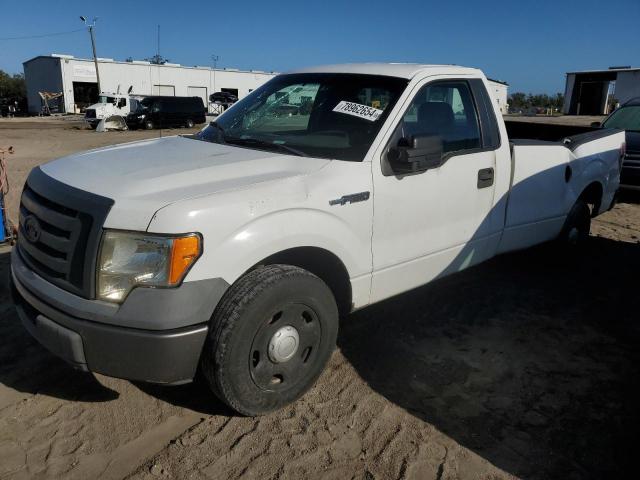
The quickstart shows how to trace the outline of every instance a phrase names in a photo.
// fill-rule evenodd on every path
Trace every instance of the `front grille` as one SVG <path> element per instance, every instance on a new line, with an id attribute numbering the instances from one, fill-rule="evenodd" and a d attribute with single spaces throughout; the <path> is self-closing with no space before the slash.
<path id="1" fill-rule="evenodd" d="M 94 109 L 86 109 L 85 112 L 85 118 L 89 119 L 91 118 L 95 119 L 96 117 L 96 110 Z"/>
<path id="2" fill-rule="evenodd" d="M 25 262 L 37 273 L 49 281 L 71 292 L 90 298 L 94 297 L 94 288 L 95 260 L 103 223 L 112 204 L 112 200 L 73 188 L 55 180 L 36 168 L 30 174 L 22 194 L 19 221 L 18 249 Z"/>

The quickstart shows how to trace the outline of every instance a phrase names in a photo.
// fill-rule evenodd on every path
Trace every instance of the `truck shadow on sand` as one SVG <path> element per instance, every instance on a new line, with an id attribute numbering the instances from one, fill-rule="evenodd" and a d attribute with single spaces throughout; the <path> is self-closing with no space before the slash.
<path id="1" fill-rule="evenodd" d="M 640 392 L 640 330 L 637 274 L 640 270 L 640 245 L 592 236 L 583 255 L 575 259 L 561 258 L 548 245 L 500 257 L 343 318 L 338 344 L 347 359 L 372 389 L 505 471 L 526 478 L 599 478 L 620 477 L 631 468 L 636 426 L 640 424 L 636 406 Z M 105 402 L 117 399 L 120 393 L 100 383 L 94 376 L 76 371 L 41 347 L 21 326 L 9 299 L 5 281 L 8 274 L 9 253 L 0 254 L 0 273 L 3 279 L 0 299 L 0 388 L 4 385 L 20 393 L 48 395 L 60 399 L 89 402 Z M 208 414 L 233 415 L 201 382 L 173 388 L 137 383 L 136 387 L 147 394 L 175 405 Z"/>
<path id="2" fill-rule="evenodd" d="M 374 390 L 505 471 L 526 478 L 605 478 L 623 473 L 630 465 L 638 419 L 637 404 L 640 387 L 639 317 L 640 307 L 637 278 L 640 267 L 640 245 L 592 237 L 580 259 L 561 258 L 549 245 L 499 257 L 481 265 L 358 312 L 342 323 L 338 345 L 359 374 Z"/>

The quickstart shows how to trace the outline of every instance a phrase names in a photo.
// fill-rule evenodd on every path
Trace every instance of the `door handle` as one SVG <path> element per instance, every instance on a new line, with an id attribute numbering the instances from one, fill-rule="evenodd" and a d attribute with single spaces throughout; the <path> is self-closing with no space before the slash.
<path id="1" fill-rule="evenodd" d="M 486 188 L 492 186 L 494 182 L 494 168 L 486 168 L 478 170 L 477 185 L 477 189 Z"/>

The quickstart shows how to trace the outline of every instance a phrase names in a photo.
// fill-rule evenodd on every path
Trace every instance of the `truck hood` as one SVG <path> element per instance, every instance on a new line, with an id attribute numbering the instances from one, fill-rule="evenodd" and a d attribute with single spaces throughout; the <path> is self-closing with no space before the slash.
<path id="1" fill-rule="evenodd" d="M 98 103 L 96 104 L 91 105 L 86 109 L 92 109 L 98 111 L 103 111 L 107 108 L 107 104 L 104 104 Z M 114 106 L 110 104 L 109 104 L 112 108 Z"/>
<path id="2" fill-rule="evenodd" d="M 41 168 L 44 173 L 70 186 L 113 199 L 115 203 L 107 219 L 105 227 L 141 230 L 146 229 L 154 213 L 161 208 L 178 201 L 232 189 L 241 189 L 259 183 L 310 174 L 328 164 L 330 160 L 294 156 L 212 143 L 174 136 L 112 146 L 71 155 L 45 164 Z"/>

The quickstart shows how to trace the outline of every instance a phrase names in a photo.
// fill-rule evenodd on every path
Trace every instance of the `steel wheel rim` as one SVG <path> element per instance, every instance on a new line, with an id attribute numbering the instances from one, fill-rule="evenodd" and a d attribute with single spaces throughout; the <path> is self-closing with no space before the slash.
<path id="1" fill-rule="evenodd" d="M 304 381 L 312 370 L 312 366 L 319 352 L 322 334 L 322 326 L 318 314 L 308 305 L 301 303 L 289 303 L 279 307 L 264 318 L 254 336 L 249 354 L 248 364 L 251 377 L 255 385 L 262 390 L 271 391 L 283 391 L 294 387 Z M 294 329 L 298 337 L 299 342 L 291 356 L 284 359 L 269 353 L 269 347 L 273 345 L 277 333 L 282 332 L 288 328 Z"/>

